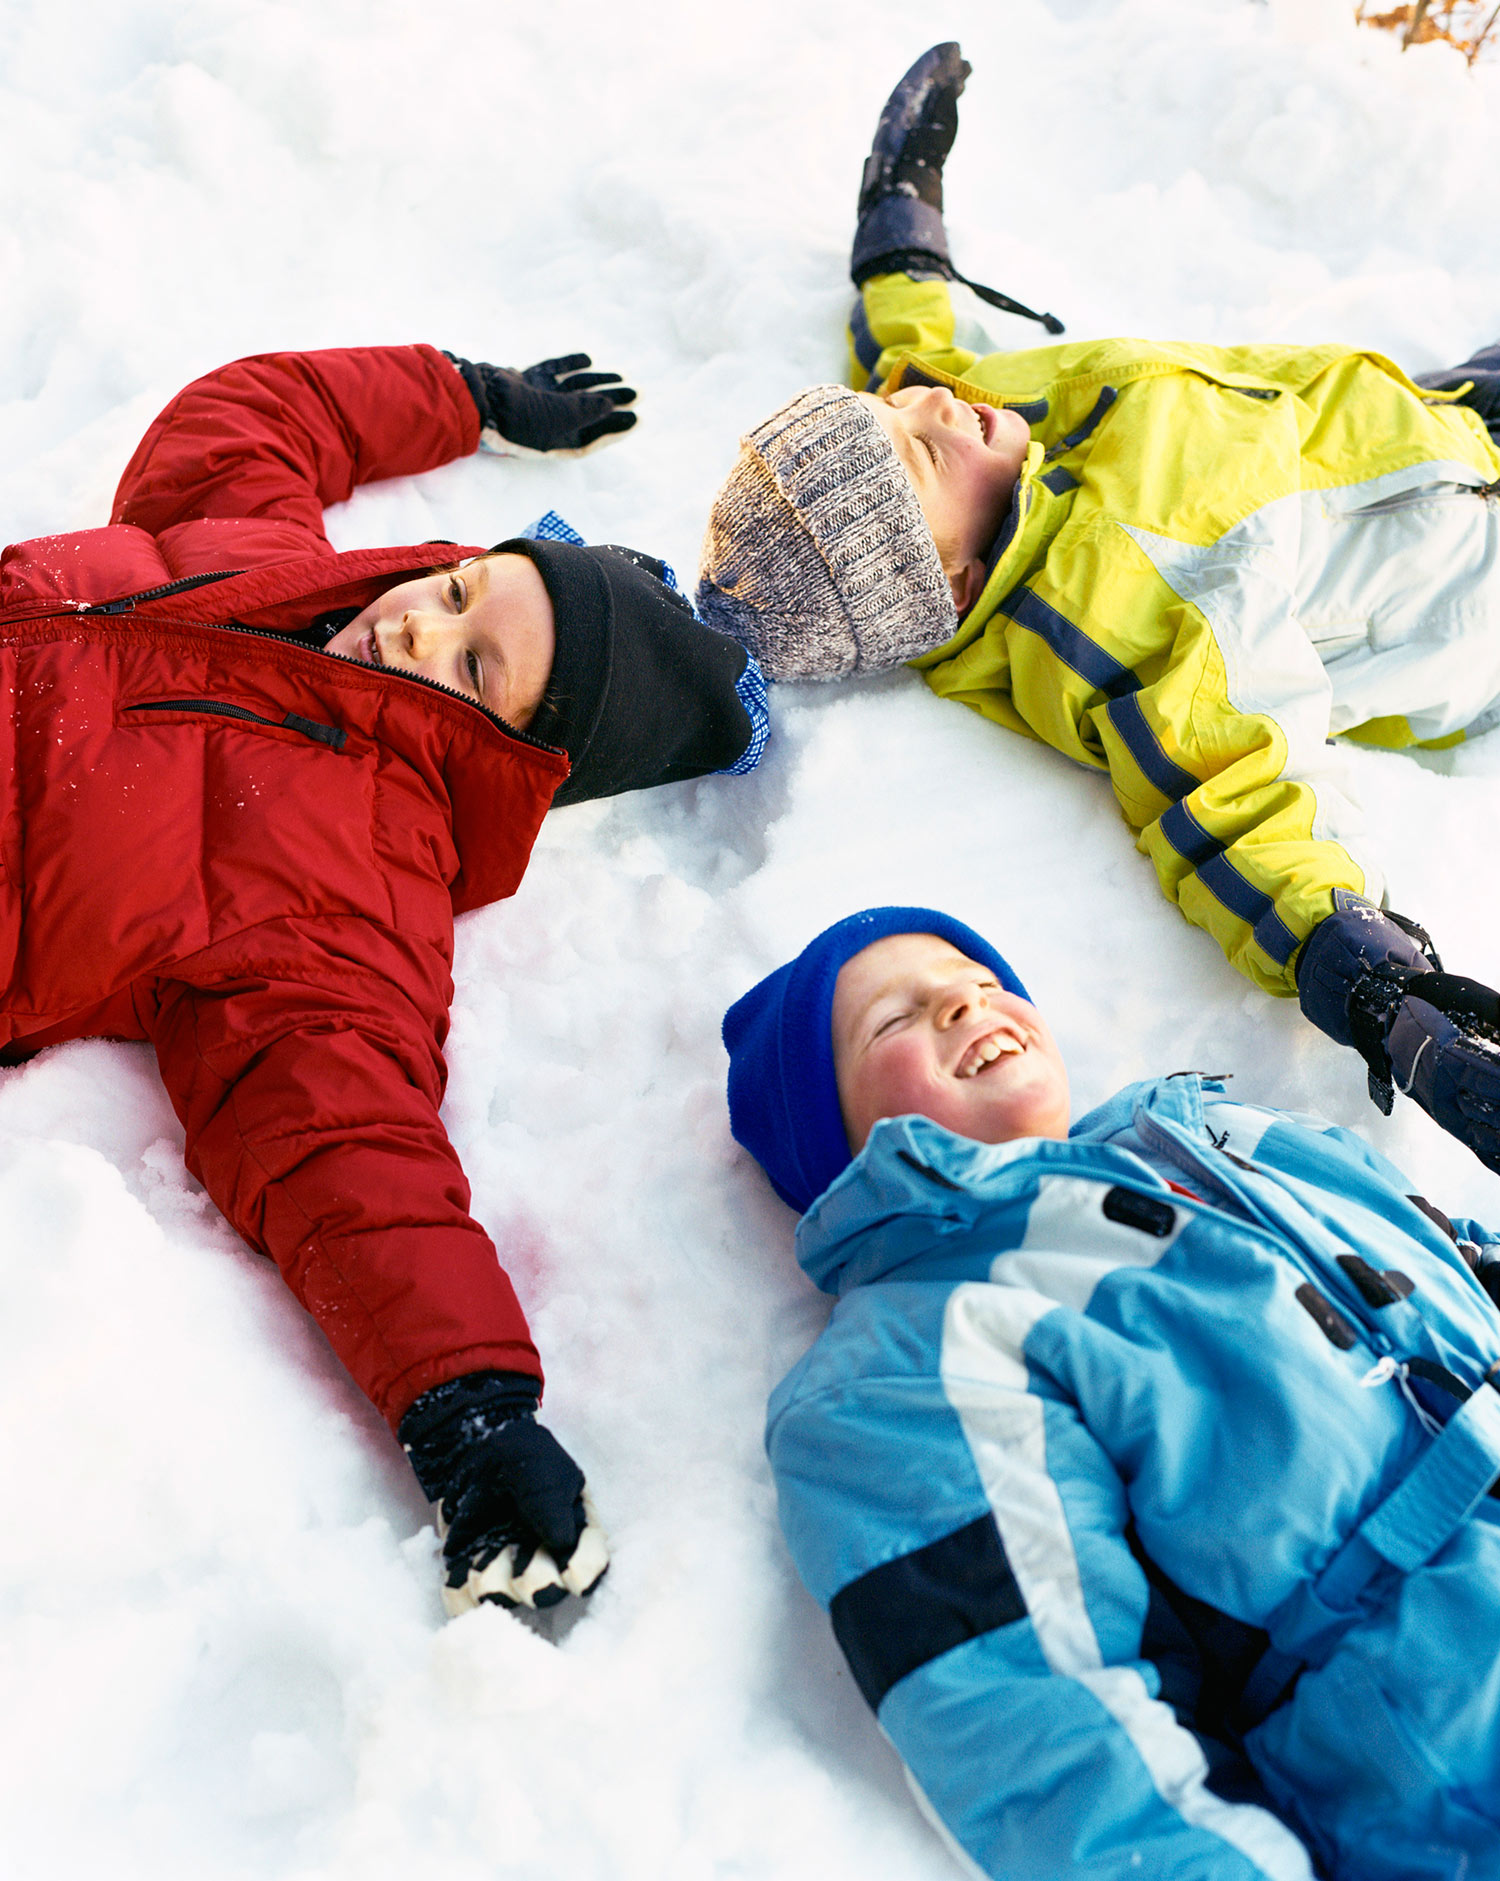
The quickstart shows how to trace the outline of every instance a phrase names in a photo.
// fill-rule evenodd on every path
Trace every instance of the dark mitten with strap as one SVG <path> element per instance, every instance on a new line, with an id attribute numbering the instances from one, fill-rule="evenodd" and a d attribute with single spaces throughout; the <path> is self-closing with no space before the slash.
<path id="1" fill-rule="evenodd" d="M 1500 1172 L 1500 996 L 1483 984 L 1444 972 L 1428 936 L 1417 924 L 1346 897 L 1344 906 L 1321 922 L 1306 943 L 1297 970 L 1299 1001 L 1304 1015 L 1337 1042 L 1355 1047 L 1366 1061 L 1371 1099 L 1388 1115 L 1397 1089 L 1410 1096 L 1443 1128 L 1466 1144 L 1486 1166 Z"/>
<path id="2" fill-rule="evenodd" d="M 957 102 L 971 70 L 956 42 L 945 42 L 930 49 L 908 70 L 885 104 L 864 168 L 858 205 L 858 221 L 850 261 L 851 277 L 857 287 L 877 275 L 901 272 L 962 282 L 990 305 L 1041 323 L 1051 334 L 1063 332 L 1063 324 L 1050 314 L 1039 314 L 1003 294 L 966 279 L 952 265 L 943 218 L 943 166 L 958 132 Z"/>
<path id="3" fill-rule="evenodd" d="M 462 376 L 479 412 L 481 424 L 481 447 L 502 455 L 581 455 L 623 434 L 636 424 L 636 413 L 618 409 L 633 402 L 637 394 L 614 373 L 590 371 L 591 359 L 584 352 L 547 360 L 517 371 L 446 354 Z"/>
<path id="4" fill-rule="evenodd" d="M 520 1373 L 477 1372 L 440 1384 L 419 1397 L 400 1422 L 399 1436 L 425 1494 L 436 1504 L 447 1572 L 443 1603 L 452 1616 L 488 1600 L 504 1606 L 549 1607 L 567 1596 L 591 1593 L 608 1565 L 607 1545 L 586 1497 L 584 1476 L 562 1446 L 535 1418 L 540 1393 L 537 1379 Z"/>

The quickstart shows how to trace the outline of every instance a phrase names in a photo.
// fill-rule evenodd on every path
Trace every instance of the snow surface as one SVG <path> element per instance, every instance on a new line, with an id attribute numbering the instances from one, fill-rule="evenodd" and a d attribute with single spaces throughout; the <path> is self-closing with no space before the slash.
<path id="1" fill-rule="evenodd" d="M 144 1048 L 82 1042 L 0 1076 L 0 1871 L 13 1881 L 311 1881 L 939 1879 L 957 1870 L 919 1814 L 780 1543 L 759 1432 L 766 1390 L 817 1331 L 825 1306 L 790 1262 L 791 1220 L 727 1137 L 717 1022 L 727 1002 L 829 920 L 871 901 L 933 901 L 977 925 L 1009 953 L 1060 1032 L 1082 1107 L 1152 1070 L 1232 1070 L 1236 1095 L 1316 1111 L 1365 1131 L 1449 1211 L 1500 1218 L 1497 1182 L 1407 1104 L 1387 1123 L 1365 1101 L 1361 1066 L 1241 980 L 1164 902 L 1099 780 L 932 697 L 905 672 L 856 686 L 778 692 L 775 741 L 761 770 L 553 815 L 519 896 L 461 923 L 447 1122 L 530 1312 L 549 1369 L 548 1420 L 585 1465 L 614 1544 L 614 1570 L 583 1616 L 535 1629 L 494 1609 L 444 1624 L 427 1510 L 402 1457 L 270 1268 L 241 1247 L 180 1166 L 180 1135 Z M 917 9 L 888 0 L 562 0 L 544 9 L 503 0 L 2 0 L 0 38 L 0 527 L 6 539 L 100 523 L 136 436 L 179 385 L 226 358 L 259 350 L 419 338 L 511 364 L 582 345 L 641 387 L 643 424 L 623 446 L 574 465 L 471 461 L 362 494 L 329 519 L 337 545 L 501 537 L 553 505 L 593 539 L 632 542 L 691 570 L 706 504 L 741 431 L 802 384 L 840 375 L 845 256 L 861 159 L 886 89 L 929 42 L 958 35 L 975 66 L 949 180 L 949 226 L 960 265 L 1089 333 L 1369 343 L 1422 370 L 1495 337 L 1500 296 L 1500 71 L 1352 26 L 1347 0 L 1010 0 Z M 1439 758 L 1354 755 L 1397 905 L 1426 919 L 1455 968 L 1500 980 L 1495 844 L 1500 738 Z M 1033 344 L 1036 329 L 988 314 L 996 344 Z"/>

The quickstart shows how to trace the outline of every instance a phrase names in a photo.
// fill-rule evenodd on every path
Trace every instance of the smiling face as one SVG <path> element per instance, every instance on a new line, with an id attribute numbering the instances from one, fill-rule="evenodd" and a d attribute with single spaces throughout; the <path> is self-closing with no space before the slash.
<path id="1" fill-rule="evenodd" d="M 845 963 L 837 978 L 832 1010 L 834 1063 L 841 1108 L 851 1151 L 857 1154 L 879 1118 L 919 1113 L 976 1142 L 999 1143 L 1025 1136 L 1066 1137 L 1069 1118 L 1068 1081 L 1056 1043 L 1037 1010 L 1027 1000 L 1002 989 L 991 971 L 931 934 L 899 934 L 875 942 Z"/>
<path id="2" fill-rule="evenodd" d="M 556 647 L 553 606 L 534 562 L 521 554 L 483 556 L 452 571 L 439 571 L 390 588 L 331 639 L 325 651 L 369 665 L 417 674 L 473 698 L 516 729 L 525 729 L 540 705 L 552 668 Z"/>
<path id="3" fill-rule="evenodd" d="M 1007 511 L 1030 443 L 1030 428 L 1013 408 L 964 403 L 944 386 L 900 388 L 885 399 L 861 393 L 894 446 L 936 543 L 960 616 L 974 603 L 984 583 L 985 559 Z"/>

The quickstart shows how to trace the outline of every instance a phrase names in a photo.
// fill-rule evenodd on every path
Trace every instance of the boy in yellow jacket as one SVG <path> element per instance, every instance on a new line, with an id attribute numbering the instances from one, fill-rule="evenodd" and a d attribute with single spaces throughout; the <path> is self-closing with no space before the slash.
<path id="1" fill-rule="evenodd" d="M 1500 717 L 1500 456 L 1484 418 L 1500 415 L 1500 359 L 1486 356 L 1424 388 L 1384 357 L 1335 345 L 1218 347 L 1111 339 L 979 357 L 955 345 L 941 179 L 968 68 L 951 42 L 924 54 L 887 101 L 865 169 L 850 273 L 861 292 L 850 329 L 853 389 L 818 385 L 798 395 L 749 435 L 709 517 L 698 602 L 704 618 L 745 640 L 770 678 L 838 678 L 911 661 L 934 690 L 1109 775 L 1123 812 L 1167 893 L 1258 986 L 1298 998 L 1313 1023 L 1366 1058 L 1373 1099 L 1388 1111 L 1398 1087 L 1500 1170 L 1500 997 L 1444 971 L 1423 930 L 1383 910 L 1384 882 L 1333 736 L 1389 746 L 1450 743 Z M 983 296 L 1061 332 L 1058 321 L 978 288 Z"/>

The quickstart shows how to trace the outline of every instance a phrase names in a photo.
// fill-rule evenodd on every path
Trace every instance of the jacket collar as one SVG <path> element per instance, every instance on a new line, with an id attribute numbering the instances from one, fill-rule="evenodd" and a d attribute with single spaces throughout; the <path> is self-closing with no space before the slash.
<path id="1" fill-rule="evenodd" d="M 1202 1082 L 1194 1073 L 1130 1085 L 1073 1125 L 1067 1139 L 1026 1138 L 1000 1145 L 977 1144 L 920 1115 L 877 1122 L 863 1150 L 802 1217 L 796 1232 L 797 1257 L 805 1272 L 822 1290 L 842 1296 L 856 1286 L 887 1278 L 908 1263 L 931 1259 L 936 1248 L 957 1255 L 974 1229 L 1008 1207 L 1028 1206 L 1044 1176 L 1066 1174 L 1106 1181 L 1157 1184 L 1160 1178 L 1140 1157 L 1146 1145 L 1139 1126 L 1154 1118 L 1202 1135 Z"/>

